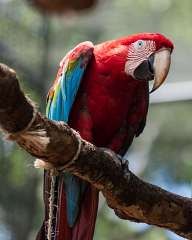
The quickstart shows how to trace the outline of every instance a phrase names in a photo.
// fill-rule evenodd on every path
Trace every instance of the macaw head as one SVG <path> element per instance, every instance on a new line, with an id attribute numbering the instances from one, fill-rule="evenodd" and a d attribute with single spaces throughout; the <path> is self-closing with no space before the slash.
<path id="1" fill-rule="evenodd" d="M 145 80 L 146 81 L 154 80 L 153 88 L 152 88 L 151 92 L 155 91 L 156 89 L 160 87 L 165 80 L 169 71 L 170 64 L 171 60 L 171 54 L 174 47 L 172 42 L 162 35 L 157 33 L 141 33 L 123 38 L 120 40 L 121 44 L 127 47 L 128 52 L 125 65 L 125 73 L 135 79 L 140 81 Z"/>

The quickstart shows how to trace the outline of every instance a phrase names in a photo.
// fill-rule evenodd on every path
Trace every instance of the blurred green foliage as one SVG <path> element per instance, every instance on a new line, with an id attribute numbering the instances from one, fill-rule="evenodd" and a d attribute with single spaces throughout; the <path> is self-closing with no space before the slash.
<path id="1" fill-rule="evenodd" d="M 94 10 L 78 14 L 71 12 L 64 16 L 43 16 L 23 0 L 0 0 L 0 55 L 1 61 L 11 66 L 17 70 L 23 87 L 30 97 L 38 103 L 44 112 L 46 93 L 55 76 L 59 62 L 68 50 L 81 41 L 89 40 L 95 43 L 138 32 L 160 32 L 171 38 L 176 45 L 176 49 L 173 58 L 172 70 L 169 77 L 169 81 L 176 81 L 191 80 L 191 61 L 192 49 L 191 44 L 192 32 L 191 23 L 192 1 L 168 0 L 102 0 Z M 147 126 L 142 136 L 136 139 L 127 156 L 134 171 L 144 178 L 173 191 L 190 195 L 191 189 L 192 169 L 191 152 L 192 147 L 191 108 L 191 101 L 184 102 L 156 104 L 150 108 Z M 43 216 L 42 195 L 42 172 L 33 169 L 33 158 L 12 143 L 0 141 L 0 187 L 1 191 L 0 198 L 0 240 L 32 240 L 38 230 Z M 99 212 L 95 236 L 95 240 L 159 240 L 178 239 L 174 236 L 161 229 L 143 226 L 142 224 L 131 224 L 127 221 L 119 220 L 104 203 Z"/>

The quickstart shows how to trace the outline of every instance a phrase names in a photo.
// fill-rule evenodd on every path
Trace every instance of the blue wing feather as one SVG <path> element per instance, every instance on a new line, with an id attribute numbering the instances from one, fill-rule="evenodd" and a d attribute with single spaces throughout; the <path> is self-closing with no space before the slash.
<path id="1" fill-rule="evenodd" d="M 93 52 L 93 44 L 90 42 L 86 42 L 80 44 L 74 49 L 68 53 L 62 62 L 62 65 L 56 80 L 53 86 L 50 90 L 48 96 L 47 106 L 46 113 L 50 119 L 59 121 L 63 121 L 67 122 L 69 117 L 70 112 L 80 85 L 80 83 Z M 79 212 L 79 208 L 82 195 L 86 186 L 86 183 L 74 176 L 69 173 L 64 173 L 64 178 L 66 198 L 67 212 L 67 220 L 70 227 L 72 227 L 74 224 Z"/>

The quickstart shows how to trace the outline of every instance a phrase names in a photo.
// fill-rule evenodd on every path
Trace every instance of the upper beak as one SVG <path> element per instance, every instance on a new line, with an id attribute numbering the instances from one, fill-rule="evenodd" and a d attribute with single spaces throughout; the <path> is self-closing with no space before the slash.
<path id="1" fill-rule="evenodd" d="M 153 92 L 160 87 L 165 80 L 168 74 L 170 66 L 171 60 L 171 49 L 167 48 L 162 48 L 154 54 L 153 70 L 154 72 L 154 82 L 152 90 L 149 92 L 151 93 Z"/>

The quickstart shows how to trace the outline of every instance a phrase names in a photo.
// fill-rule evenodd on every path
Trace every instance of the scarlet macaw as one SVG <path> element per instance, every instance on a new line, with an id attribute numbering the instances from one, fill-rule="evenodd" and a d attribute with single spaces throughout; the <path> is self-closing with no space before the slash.
<path id="1" fill-rule="evenodd" d="M 149 88 L 149 81 L 154 79 L 154 83 L 152 91 L 156 90 L 163 82 L 168 74 L 170 63 L 170 58 L 173 47 L 172 42 L 159 33 L 142 33 L 99 44 L 94 46 L 91 42 L 85 42 L 81 43 L 68 53 L 60 63 L 60 67 L 55 81 L 48 94 L 47 109 L 47 115 L 50 119 L 67 122 L 69 126 L 78 131 L 83 138 L 99 147 L 106 147 L 111 149 L 123 156 L 131 144 L 134 137 L 139 135 L 144 129 L 148 110 Z M 56 179 L 57 185 L 57 199 L 54 200 L 57 207 L 54 213 L 56 218 L 54 222 L 53 237 L 54 240 L 92 240 L 94 231 L 98 204 L 98 191 L 92 186 L 79 178 L 68 173 L 63 173 Z M 48 200 L 50 185 L 50 178 L 48 170 L 45 174 L 45 200 L 46 208 L 45 225 L 48 218 Z M 37 239 L 46 239 L 42 236 L 46 231 L 46 225 Z"/>

